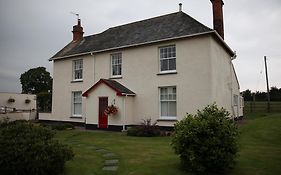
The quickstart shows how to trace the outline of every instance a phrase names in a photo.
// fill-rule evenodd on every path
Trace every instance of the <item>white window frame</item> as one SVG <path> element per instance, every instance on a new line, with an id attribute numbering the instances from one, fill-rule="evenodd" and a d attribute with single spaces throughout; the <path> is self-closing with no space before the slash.
<path id="1" fill-rule="evenodd" d="M 72 98 L 71 102 L 72 110 L 71 115 L 72 113 L 72 117 L 82 117 L 82 91 L 72 91 L 72 95 L 71 93 L 72 97 L 70 98 Z M 81 114 L 75 114 L 75 105 L 77 104 L 81 104 Z M 79 93 L 80 95 L 81 100 L 77 102 L 76 103 L 75 97 L 75 93 Z"/>
<path id="2" fill-rule="evenodd" d="M 165 86 L 157 88 L 159 89 L 159 115 L 160 117 L 158 118 L 165 120 L 176 120 L 177 116 L 177 90 L 176 86 Z M 176 107 L 175 112 L 176 112 L 175 116 L 162 116 L 161 111 L 162 111 L 162 107 L 161 102 L 175 102 L 175 109 Z M 169 99 L 169 95 L 176 95 L 175 96 L 175 99 L 173 99 L 161 100 L 161 95 L 165 95 L 163 94 L 161 94 L 161 89 L 163 89 L 164 88 L 175 88 L 176 90 L 175 94 L 173 92 L 170 94 L 169 94 L 169 90 L 167 90 L 167 95 Z M 169 106 L 168 108 L 169 111 Z M 169 105 L 169 103 L 167 104 Z"/>
<path id="3" fill-rule="evenodd" d="M 73 60 L 73 81 L 82 81 L 83 79 L 83 59 L 78 59 L 80 60 Z M 76 74 L 80 73 L 78 72 L 81 71 L 81 77 L 76 78 Z"/>
<path id="4" fill-rule="evenodd" d="M 240 96 L 240 108 L 243 108 L 244 106 L 244 97 Z"/>
<path id="5" fill-rule="evenodd" d="M 122 77 L 122 53 L 113 53 L 115 54 L 111 54 L 110 57 L 110 61 L 111 73 L 111 77 L 113 78 L 117 78 Z M 113 69 L 115 68 L 117 69 L 116 72 L 117 70 L 117 75 L 113 75 L 113 71 L 114 73 Z M 113 61 L 113 59 L 118 59 L 115 61 Z M 120 66 L 120 72 L 118 68 L 118 67 Z"/>
<path id="6" fill-rule="evenodd" d="M 233 94 L 233 106 L 238 106 L 239 100 L 239 96 L 235 94 Z"/>
<path id="7" fill-rule="evenodd" d="M 162 73 L 171 73 L 176 72 L 176 45 L 169 45 L 167 46 L 159 47 L 159 72 Z M 163 60 L 168 60 L 168 70 L 162 70 L 161 64 Z M 169 61 L 173 59 L 175 59 L 175 69 L 170 69 L 169 66 Z M 167 48 L 166 52 L 167 51 L 165 54 L 165 48 L 166 50 Z M 174 47 L 174 52 L 172 51 L 173 49 Z M 169 48 L 170 50 L 172 52 L 169 52 Z"/>

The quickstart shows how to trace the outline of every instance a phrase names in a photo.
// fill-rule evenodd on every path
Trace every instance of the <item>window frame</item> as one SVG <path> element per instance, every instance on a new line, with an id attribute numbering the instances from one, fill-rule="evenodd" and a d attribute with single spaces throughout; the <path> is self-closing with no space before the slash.
<path id="1" fill-rule="evenodd" d="M 177 63 L 176 45 L 174 44 L 170 45 L 168 45 L 159 47 L 158 49 L 159 67 L 159 72 L 160 74 L 171 73 L 176 73 L 177 71 L 176 64 L 177 66 L 176 61 Z M 169 48 L 174 48 L 174 55 L 175 56 L 167 57 L 169 56 L 165 57 L 162 58 L 162 55 L 161 50 L 163 49 L 167 49 L 169 50 Z M 163 60 L 168 60 L 167 65 L 168 63 L 168 70 L 162 70 L 162 69 L 161 65 Z M 169 60 L 173 60 L 171 59 L 175 59 L 175 69 L 170 69 L 169 66 L 170 68 L 169 64 Z M 169 52 L 168 50 L 167 53 L 168 54 L 169 54 Z M 173 53 L 173 52 L 170 53 L 171 54 Z M 165 54 L 164 52 L 163 54 Z"/>
<path id="2" fill-rule="evenodd" d="M 239 96 L 237 94 L 233 94 L 233 106 L 238 106 L 239 104 Z"/>
<path id="3" fill-rule="evenodd" d="M 111 78 L 121 78 L 122 76 L 122 54 L 123 53 L 120 52 L 116 53 L 110 54 L 110 66 L 111 74 Z M 117 70 L 116 71 L 120 74 L 114 75 L 113 76 L 113 71 L 114 73 L 113 68 L 114 70 L 113 66 L 117 66 Z M 121 57 L 117 57 L 115 58 L 120 60 L 118 61 L 117 59 L 117 63 L 114 63 L 113 65 L 113 59 L 116 59 L 113 57 L 117 55 Z M 120 72 L 118 72 L 118 66 L 120 66 Z"/>
<path id="4" fill-rule="evenodd" d="M 177 87 L 175 86 L 162 86 L 158 88 L 159 94 L 159 119 L 166 120 L 175 120 L 177 117 Z M 175 102 L 175 116 L 162 116 L 162 102 L 171 102 Z M 175 94 L 175 99 L 173 100 L 174 99 L 170 100 L 172 99 L 161 100 L 161 95 L 164 95 L 162 94 L 161 93 L 161 89 L 164 89 L 162 88 L 167 88 L 167 94 L 166 94 L 168 97 L 169 99 L 169 95 L 173 95 L 175 93 L 169 94 L 169 90 L 168 89 L 171 88 L 172 88 L 172 92 L 174 87 L 176 91 Z M 169 103 L 168 104 L 168 114 L 169 112 Z"/>
<path id="5" fill-rule="evenodd" d="M 72 80 L 75 81 L 82 81 L 83 79 L 83 59 L 76 59 L 78 60 L 73 60 L 72 65 Z M 81 69 L 81 78 L 76 78 L 76 71 L 80 71 Z M 76 67 L 76 63 L 77 63 L 80 62 L 79 64 L 82 65 L 80 69 L 80 66 L 77 70 Z"/>
<path id="6" fill-rule="evenodd" d="M 71 98 L 71 116 L 74 117 L 82 118 L 82 91 L 72 91 Z M 75 114 L 75 104 L 81 104 L 81 114 Z M 81 101 L 77 102 L 75 102 L 75 93 L 80 93 L 80 95 Z"/>
<path id="7" fill-rule="evenodd" d="M 244 106 L 244 97 L 240 96 L 240 108 L 243 108 Z"/>

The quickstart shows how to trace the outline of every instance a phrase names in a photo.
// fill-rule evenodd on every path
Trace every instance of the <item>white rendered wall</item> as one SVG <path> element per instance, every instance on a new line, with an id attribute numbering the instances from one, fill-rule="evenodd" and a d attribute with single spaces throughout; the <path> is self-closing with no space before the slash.
<path id="1" fill-rule="evenodd" d="M 129 97 L 126 103 L 126 110 L 128 114 L 126 118 L 126 123 L 131 124 L 136 124 L 140 123 L 142 119 L 151 118 L 154 122 L 160 118 L 159 87 L 170 86 L 176 86 L 177 90 L 177 120 L 181 120 L 187 113 L 196 113 L 197 109 L 201 109 L 207 105 L 216 102 L 229 110 L 231 102 L 231 97 L 230 92 L 231 82 L 229 55 L 211 36 L 203 36 L 192 38 L 154 44 L 101 53 L 75 58 L 54 61 L 53 105 L 52 114 L 52 118 L 56 120 L 80 122 L 84 122 L 86 116 L 87 123 L 97 124 L 98 118 L 93 117 L 99 113 L 93 108 L 89 107 L 90 104 L 98 103 L 98 99 L 91 97 L 99 95 L 106 96 L 110 93 L 109 100 L 109 105 L 112 98 L 117 98 L 110 88 L 108 92 L 104 87 L 104 93 L 101 89 L 97 89 L 91 94 L 89 99 L 83 98 L 82 106 L 83 110 L 81 119 L 71 118 L 71 91 L 80 91 L 84 92 L 102 78 L 110 79 L 110 54 L 122 52 L 122 78 L 116 80 L 137 94 L 135 97 Z M 177 74 L 158 75 L 159 71 L 159 46 L 176 45 L 176 65 Z M 72 82 L 72 60 L 83 58 L 83 82 Z M 163 126 L 172 126 L 175 122 L 167 121 L 160 121 L 159 124 Z M 109 119 L 110 124 L 114 124 L 118 125 L 122 123 L 117 119 Z M 117 97 L 121 99 L 117 103 L 122 103 L 123 97 Z M 223 72 L 223 77 L 220 72 Z"/>

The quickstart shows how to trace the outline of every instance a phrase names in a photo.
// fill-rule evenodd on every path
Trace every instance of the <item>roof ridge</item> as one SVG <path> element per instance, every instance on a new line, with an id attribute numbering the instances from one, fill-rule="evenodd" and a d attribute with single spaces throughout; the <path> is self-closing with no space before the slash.
<path id="1" fill-rule="evenodd" d="M 181 11 L 180 12 L 176 12 L 163 15 L 156 16 L 151 18 L 143 19 L 145 20 L 140 20 L 124 24 L 119 25 L 112 27 L 110 27 L 103 31 L 99 33 L 94 34 L 82 37 L 84 38 L 93 37 L 91 36 L 96 36 L 105 32 L 111 29 L 117 28 L 133 24 L 142 22 L 150 20 L 159 18 L 175 14 L 183 13 L 183 14 L 187 15 L 187 14 Z M 195 18 L 190 17 L 193 19 Z M 198 22 L 197 19 L 196 21 Z"/>
<path id="2" fill-rule="evenodd" d="M 120 27 L 133 24 L 136 23 L 138 23 L 146 21 L 155 19 L 171 15 L 179 13 L 185 13 L 183 12 L 173 12 L 175 13 L 171 13 L 163 15 L 157 16 L 151 18 L 143 19 L 145 20 L 140 20 L 132 22 L 125 24 L 120 25 L 108 28 L 107 30 Z"/>
<path id="3" fill-rule="evenodd" d="M 192 19 L 198 23 L 202 25 L 208 29 L 212 30 L 214 30 L 210 28 L 197 20 L 191 16 L 186 13 L 182 12 L 184 11 L 178 11 L 180 12 L 176 12 L 163 15 L 157 16 L 151 18 L 143 19 L 145 20 L 140 20 L 124 24 L 112 27 L 110 27 L 107 29 L 99 33 L 94 34 L 82 37 L 84 38 L 88 38 L 92 37 L 97 36 L 106 32 L 111 29 L 113 29 L 125 26 L 131 25 L 133 24 L 142 22 L 155 19 L 168 16 L 170 15 L 179 14 L 185 14 L 183 15 L 187 16 Z"/>

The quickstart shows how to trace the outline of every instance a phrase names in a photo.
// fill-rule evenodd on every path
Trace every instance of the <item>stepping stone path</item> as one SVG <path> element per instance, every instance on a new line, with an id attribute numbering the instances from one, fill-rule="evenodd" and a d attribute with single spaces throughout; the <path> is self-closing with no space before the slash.
<path id="1" fill-rule="evenodd" d="M 117 155 L 114 153 L 108 151 L 108 150 L 101 148 L 98 147 L 94 145 L 86 145 L 82 144 L 77 141 L 68 141 L 70 145 L 71 144 L 79 147 L 81 146 L 85 146 L 85 148 L 92 150 L 94 150 L 99 153 L 105 158 L 105 161 L 102 169 L 103 171 L 116 172 L 118 169 L 119 160 Z"/>
<path id="2" fill-rule="evenodd" d="M 107 171 L 117 171 L 118 167 L 119 160 L 116 158 L 117 156 L 116 154 L 108 152 L 109 153 L 102 154 L 104 155 L 102 156 L 107 158 L 107 160 L 105 160 L 104 164 L 104 168 L 103 166 L 102 170 Z"/>

